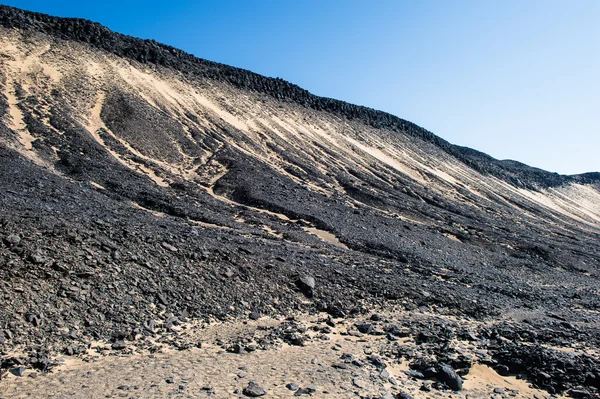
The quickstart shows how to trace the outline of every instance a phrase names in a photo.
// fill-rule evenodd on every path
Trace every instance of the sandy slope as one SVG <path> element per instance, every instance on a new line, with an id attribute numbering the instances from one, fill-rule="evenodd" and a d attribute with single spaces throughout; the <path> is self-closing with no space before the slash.
<path id="1" fill-rule="evenodd" d="M 272 148 L 282 145 L 308 160 L 313 167 L 326 173 L 350 167 L 372 176 L 397 174 L 417 185 L 457 200 L 475 203 L 474 199 L 461 194 L 465 188 L 475 197 L 488 198 L 490 193 L 507 192 L 542 206 L 566 221 L 573 220 L 597 227 L 600 220 L 600 193 L 592 187 L 579 185 L 540 191 L 517 189 L 494 178 L 483 176 L 453 159 L 432 145 L 392 133 L 388 133 L 323 113 L 275 103 L 272 99 L 208 81 L 193 81 L 169 70 L 153 68 L 94 51 L 75 43 L 63 43 L 35 36 L 27 42 L 22 41 L 18 32 L 4 30 L 0 38 L 0 54 L 7 83 L 3 94 L 8 98 L 10 122 L 20 134 L 12 145 L 32 157 L 36 156 L 32 143 L 36 138 L 25 127 L 15 94 L 17 84 L 29 95 L 49 98 L 53 89 L 68 90 L 71 105 L 92 136 L 120 162 L 133 170 L 147 175 L 160 186 L 167 186 L 171 178 L 191 179 L 209 172 L 201 160 L 187 154 L 176 139 L 167 144 L 179 156 L 168 159 L 160 151 L 149 152 L 139 143 L 112 133 L 103 123 L 100 116 L 107 92 L 116 89 L 136 94 L 150 106 L 180 121 L 191 139 L 190 129 L 223 131 L 220 140 L 250 156 L 267 163 L 287 177 L 316 191 L 330 193 L 344 191 L 334 183 L 301 179 L 284 170 L 287 162 Z M 131 158 L 125 159 L 110 148 L 97 133 L 102 128 L 137 158 L 146 160 L 146 165 Z M 158 177 L 156 170 L 166 173 L 168 177 Z M 332 150 L 325 153 L 320 145 Z M 196 115 L 193 121 L 188 115 Z"/>

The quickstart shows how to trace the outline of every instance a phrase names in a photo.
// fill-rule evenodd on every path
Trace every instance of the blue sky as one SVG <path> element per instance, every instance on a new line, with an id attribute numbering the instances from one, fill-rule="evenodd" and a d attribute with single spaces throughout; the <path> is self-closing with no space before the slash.
<path id="1" fill-rule="evenodd" d="M 291 81 L 317 94 L 383 110 L 415 122 L 453 143 L 478 149 L 500 159 L 513 159 L 556 172 L 570 174 L 600 170 L 600 0 L 559 1 L 551 0 L 437 0 L 403 1 L 399 0 L 359 1 L 349 0 L 159 1 L 126 1 L 0 0 L 4 4 L 55 15 L 92 19 L 122 33 L 157 40 L 205 58 Z"/>

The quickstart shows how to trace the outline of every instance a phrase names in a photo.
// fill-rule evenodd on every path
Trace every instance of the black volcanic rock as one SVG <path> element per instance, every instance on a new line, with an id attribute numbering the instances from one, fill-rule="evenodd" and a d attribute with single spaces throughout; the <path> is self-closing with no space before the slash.
<path id="1" fill-rule="evenodd" d="M 253 381 L 250 381 L 246 388 L 244 388 L 243 393 L 245 395 L 249 397 L 259 397 L 263 396 L 267 394 L 267 391 Z"/>
<path id="2" fill-rule="evenodd" d="M 462 390 L 462 379 L 451 366 L 447 365 L 442 365 L 438 373 L 438 379 L 442 382 L 446 384 L 453 390 L 458 391 Z"/>
<path id="3" fill-rule="evenodd" d="M 298 287 L 306 296 L 311 297 L 313 296 L 314 291 L 316 283 L 314 277 L 307 275 L 302 275 L 296 280 L 296 284 Z"/>

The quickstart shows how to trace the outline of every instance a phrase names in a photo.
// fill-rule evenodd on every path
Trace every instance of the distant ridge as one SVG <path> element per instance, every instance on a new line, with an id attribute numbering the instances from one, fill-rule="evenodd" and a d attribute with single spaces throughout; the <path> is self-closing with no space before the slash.
<path id="1" fill-rule="evenodd" d="M 72 40 L 85 43 L 110 53 L 146 64 L 154 64 L 174 69 L 198 78 L 209 78 L 229 83 L 237 87 L 269 95 L 279 100 L 292 102 L 320 111 L 325 111 L 350 119 L 356 119 L 376 128 L 382 128 L 416 137 L 432 143 L 481 173 L 497 177 L 518 187 L 536 189 L 559 186 L 570 183 L 592 184 L 600 181 L 600 172 L 594 172 L 572 175 L 561 175 L 509 160 L 498 160 L 482 152 L 466 147 L 454 145 L 418 125 L 388 113 L 334 99 L 314 95 L 298 86 L 279 78 L 271 78 L 246 70 L 202 59 L 178 49 L 152 40 L 145 40 L 117 33 L 98 23 L 83 19 L 73 18 L 62 18 L 0 5 L 0 25 L 9 28 L 15 28 L 40 32 L 65 40 Z"/>

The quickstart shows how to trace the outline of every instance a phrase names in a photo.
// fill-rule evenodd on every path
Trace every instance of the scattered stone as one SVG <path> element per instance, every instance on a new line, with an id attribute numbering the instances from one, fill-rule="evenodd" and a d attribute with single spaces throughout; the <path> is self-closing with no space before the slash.
<path id="1" fill-rule="evenodd" d="M 21 241 L 21 239 L 18 235 L 12 234 L 5 238 L 5 242 L 10 245 L 19 245 Z"/>
<path id="2" fill-rule="evenodd" d="M 434 378 L 438 373 L 436 369 L 432 367 L 425 368 L 422 372 L 423 377 L 421 378 Z"/>
<path id="3" fill-rule="evenodd" d="M 380 357 L 376 355 L 372 355 L 368 357 L 368 359 L 375 367 L 382 368 L 386 368 L 387 365 L 386 364 L 384 360 Z"/>
<path id="4" fill-rule="evenodd" d="M 438 379 L 450 387 L 453 391 L 458 391 L 462 390 L 462 379 L 455 371 L 451 366 L 447 365 L 443 365 L 440 370 L 438 374 Z"/>
<path id="5" fill-rule="evenodd" d="M 243 389 L 243 394 L 250 397 L 258 397 L 263 396 L 267 394 L 267 391 L 253 381 L 250 381 L 247 387 Z"/>
<path id="6" fill-rule="evenodd" d="M 41 251 L 38 250 L 36 251 L 30 255 L 30 260 L 35 264 L 43 264 L 47 262 L 47 257 L 43 255 Z"/>
<path id="7" fill-rule="evenodd" d="M 510 372 L 510 370 L 508 366 L 501 364 L 496 367 L 496 369 L 497 373 L 502 376 L 508 376 Z"/>
<path id="8" fill-rule="evenodd" d="M 260 312 L 256 311 L 254 311 L 250 313 L 249 318 L 252 320 L 258 320 L 261 316 Z"/>
<path id="9" fill-rule="evenodd" d="M 175 247 L 166 242 L 163 242 L 161 245 L 166 249 L 172 252 L 178 252 L 178 249 Z"/>
<path id="10" fill-rule="evenodd" d="M 122 350 L 127 348 L 127 347 L 126 343 L 122 340 L 116 340 L 111 346 L 112 349 L 115 350 Z"/>
<path id="11" fill-rule="evenodd" d="M 423 373 L 413 370 L 408 370 L 403 372 L 409 377 L 419 379 L 424 379 L 425 377 Z"/>
<path id="12" fill-rule="evenodd" d="M 373 314 L 372 316 L 371 314 L 370 320 L 374 321 L 378 322 L 376 321 L 381 321 L 382 319 L 382 317 L 378 314 Z"/>
<path id="13" fill-rule="evenodd" d="M 22 377 L 23 376 L 25 371 L 26 371 L 26 367 L 22 366 L 20 366 L 10 370 L 11 374 L 12 374 L 18 377 Z"/>
<path id="14" fill-rule="evenodd" d="M 374 331 L 374 327 L 373 324 L 362 322 L 356 322 L 354 325 L 358 331 L 364 334 L 370 334 Z"/>
<path id="15" fill-rule="evenodd" d="M 302 275 L 297 279 L 296 284 L 299 289 L 308 297 L 312 297 L 314 293 L 314 291 L 316 284 L 314 277 L 307 275 Z"/>
<path id="16" fill-rule="evenodd" d="M 576 388 L 571 389 L 567 392 L 570 397 L 571 397 L 579 399 L 590 399 L 594 398 L 594 395 L 589 391 L 585 389 L 578 387 Z"/>
<path id="17" fill-rule="evenodd" d="M 348 365 L 344 363 L 333 363 L 332 366 L 333 368 L 340 369 L 345 370 L 343 369 L 348 369 Z"/>
<path id="18" fill-rule="evenodd" d="M 299 389 L 299 385 L 295 383 L 288 383 L 286 386 L 286 387 L 288 390 L 295 391 Z"/>
<path id="19" fill-rule="evenodd" d="M 366 385 L 365 384 L 359 377 L 353 377 L 352 384 L 357 387 L 362 389 L 365 388 Z"/>

